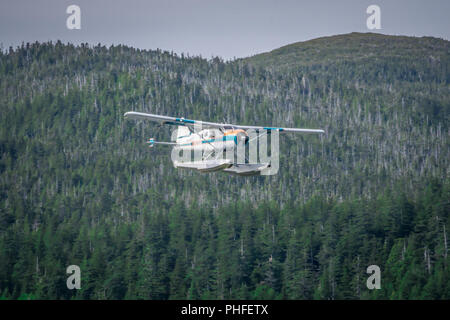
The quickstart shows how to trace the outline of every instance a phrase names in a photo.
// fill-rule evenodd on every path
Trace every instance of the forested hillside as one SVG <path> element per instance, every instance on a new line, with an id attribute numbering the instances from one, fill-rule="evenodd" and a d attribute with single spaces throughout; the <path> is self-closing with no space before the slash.
<path id="1" fill-rule="evenodd" d="M 209 60 L 166 52 L 140 50 L 122 46 L 111 47 L 49 43 L 24 44 L 0 54 L 0 297 L 10 299 L 24 298 L 53 299 L 173 299 L 270 298 L 293 299 L 404 299 L 409 298 L 450 299 L 448 244 L 450 200 L 449 162 L 450 72 L 450 42 L 434 38 L 393 37 L 375 34 L 349 34 L 293 44 L 268 53 L 229 62 L 216 58 Z M 149 123 L 125 121 L 122 113 L 131 110 L 212 121 L 275 126 L 325 128 L 325 136 L 280 136 L 280 171 L 275 176 L 239 177 L 219 173 L 205 174 L 173 169 L 168 148 L 148 148 L 144 141 L 150 137 L 168 141 L 171 128 L 159 128 Z M 368 290 L 366 268 L 374 263 L 382 269 L 382 290 Z M 73 264 L 81 266 L 81 290 L 66 289 L 66 267 Z"/>

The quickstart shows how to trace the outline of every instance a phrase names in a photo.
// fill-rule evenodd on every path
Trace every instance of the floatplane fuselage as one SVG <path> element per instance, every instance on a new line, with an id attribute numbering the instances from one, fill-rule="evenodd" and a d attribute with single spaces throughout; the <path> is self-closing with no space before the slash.
<path id="1" fill-rule="evenodd" d="M 193 169 L 203 172 L 211 172 L 220 171 L 237 175 L 258 175 L 262 174 L 271 167 L 270 161 L 262 163 L 243 161 L 236 161 L 234 156 L 228 156 L 238 150 L 243 150 L 238 147 L 247 145 L 254 139 L 266 134 L 286 132 L 309 133 L 325 133 L 320 129 L 309 129 L 293 128 L 246 126 L 208 122 L 136 112 L 131 111 L 124 114 L 125 118 L 132 119 L 138 119 L 155 121 L 161 124 L 175 125 L 179 127 L 175 132 L 175 142 L 164 142 L 156 141 L 152 138 L 146 142 L 152 147 L 158 144 L 163 145 L 173 145 L 172 160 L 175 168 L 182 168 Z M 173 157 L 181 152 L 187 154 L 194 153 L 194 161 L 186 157 Z M 249 134 L 249 132 L 254 133 L 258 132 L 256 136 Z"/>

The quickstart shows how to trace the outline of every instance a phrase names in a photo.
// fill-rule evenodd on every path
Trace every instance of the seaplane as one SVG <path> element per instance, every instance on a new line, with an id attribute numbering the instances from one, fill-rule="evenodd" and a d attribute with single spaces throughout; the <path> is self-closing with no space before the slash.
<path id="1" fill-rule="evenodd" d="M 147 142 L 151 148 L 157 145 L 173 146 L 172 155 L 177 154 L 181 151 L 191 154 L 193 152 L 201 155 L 192 161 L 186 158 L 183 159 L 172 156 L 172 161 L 175 168 L 193 169 L 205 173 L 221 171 L 225 173 L 242 176 L 264 175 L 271 166 L 271 162 L 249 161 L 244 155 L 244 160 L 240 157 L 240 161 L 235 159 L 235 157 L 223 156 L 224 153 L 236 151 L 239 147 L 248 145 L 254 140 L 265 134 L 270 135 L 274 132 L 279 133 L 302 133 L 323 134 L 325 130 L 319 129 L 289 128 L 277 127 L 252 126 L 218 123 L 181 118 L 131 111 L 124 113 L 125 119 L 142 120 L 147 120 L 155 122 L 160 125 L 168 125 L 177 126 L 176 130 L 172 133 L 172 142 L 162 141 L 156 141 L 151 137 Z"/>

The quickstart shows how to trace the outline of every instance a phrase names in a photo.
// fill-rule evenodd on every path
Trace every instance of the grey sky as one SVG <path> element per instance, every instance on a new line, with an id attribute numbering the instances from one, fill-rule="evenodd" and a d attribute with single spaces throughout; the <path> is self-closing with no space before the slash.
<path id="1" fill-rule="evenodd" d="M 0 41 L 5 48 L 27 42 L 54 40 L 60 39 L 64 42 L 98 44 L 123 44 L 145 49 L 160 49 L 193 55 L 201 55 L 207 58 L 218 55 L 226 59 L 249 56 L 258 53 L 269 51 L 288 44 L 324 36 L 353 32 L 376 32 L 395 35 L 432 36 L 446 39 L 450 39 L 450 1 L 446 0 L 419 1 L 415 0 L 315 0 L 310 1 L 276 0 L 124 0 L 117 1 L 106 0 L 0 0 Z M 81 30 L 70 30 L 66 28 L 66 8 L 73 3 L 81 7 Z M 373 3 L 381 7 L 381 30 L 368 30 L 366 26 L 366 8 Z"/>

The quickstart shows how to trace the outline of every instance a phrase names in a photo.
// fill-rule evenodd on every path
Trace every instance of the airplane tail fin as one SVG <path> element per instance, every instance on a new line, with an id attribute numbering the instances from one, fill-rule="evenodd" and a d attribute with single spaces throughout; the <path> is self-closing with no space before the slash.
<path id="1" fill-rule="evenodd" d="M 180 139 L 188 137 L 191 133 L 189 129 L 189 128 L 181 126 L 177 128 L 177 136 L 176 141 L 178 142 Z"/>

